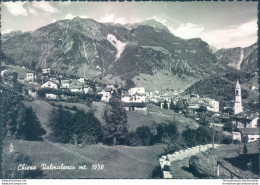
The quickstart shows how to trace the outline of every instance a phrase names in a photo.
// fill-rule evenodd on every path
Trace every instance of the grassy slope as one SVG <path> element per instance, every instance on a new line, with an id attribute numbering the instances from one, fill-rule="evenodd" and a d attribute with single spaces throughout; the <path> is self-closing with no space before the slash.
<path id="1" fill-rule="evenodd" d="M 199 126 L 197 122 L 194 120 L 186 117 L 181 114 L 175 112 L 171 110 L 161 109 L 159 107 L 148 105 L 148 116 L 153 119 L 156 123 L 170 122 L 174 122 L 174 119 L 175 121 L 175 123 L 179 131 L 180 132 L 184 131 L 187 127 L 192 129 L 196 129 Z M 175 116 L 175 119 L 174 118 Z"/>
<path id="2" fill-rule="evenodd" d="M 257 176 L 252 173 L 248 171 L 245 171 L 241 169 L 235 167 L 231 164 L 224 160 L 224 158 L 230 158 L 237 157 L 238 155 L 239 145 L 237 144 L 232 144 L 228 145 L 222 145 L 215 150 L 213 151 L 207 151 L 199 154 L 191 158 L 190 161 L 194 167 L 194 163 L 195 165 L 198 170 L 207 174 L 212 177 L 216 177 L 216 170 L 214 170 L 215 165 L 216 167 L 217 161 L 221 161 L 224 165 L 225 166 L 233 172 L 243 177 L 244 178 L 256 178 Z M 247 144 L 248 154 L 258 153 L 259 151 L 259 145 L 258 141 L 253 143 L 249 143 Z M 220 170 L 220 178 L 230 178 L 230 173 L 225 170 Z M 243 144 L 241 144 L 240 147 L 240 154 L 243 154 Z"/>
<path id="3" fill-rule="evenodd" d="M 92 109 L 85 104 L 81 103 L 75 103 L 61 102 L 54 102 L 56 106 L 61 105 L 64 107 L 65 106 L 70 107 L 68 108 L 73 108 L 71 107 L 76 106 L 78 110 L 84 110 L 86 113 Z"/>
<path id="4" fill-rule="evenodd" d="M 175 90 L 180 89 L 185 89 L 187 88 L 196 82 L 196 79 L 187 76 L 183 77 L 180 78 L 171 74 L 170 73 L 168 70 L 161 70 L 163 71 L 158 71 L 156 74 L 152 75 L 144 74 L 142 73 L 135 77 L 133 80 L 136 85 L 137 86 L 141 86 L 145 87 L 146 91 L 152 91 L 156 90 L 163 91 L 161 90 L 171 89 Z"/>
<path id="5" fill-rule="evenodd" d="M 144 126 L 152 126 L 154 121 L 157 124 L 162 123 L 166 123 L 172 121 L 174 121 L 174 116 L 176 121 L 177 122 L 175 122 L 177 126 L 179 131 L 181 132 L 186 129 L 186 127 L 192 128 L 194 129 L 198 127 L 198 123 L 195 121 L 191 119 L 187 118 L 181 114 L 175 113 L 174 111 L 170 110 L 161 109 L 157 107 L 151 105 L 147 105 L 147 115 L 140 114 L 135 112 L 127 112 L 129 126 L 129 130 L 130 130 L 134 131 L 137 127 Z M 92 107 L 94 111 L 95 116 L 97 117 L 102 124 L 104 124 L 104 121 L 102 117 L 104 111 L 105 103 L 101 102 L 94 102 Z"/>
<path id="6" fill-rule="evenodd" d="M 45 178 L 149 178 L 151 173 L 158 165 L 158 158 L 164 151 L 164 145 L 156 145 L 148 147 L 145 146 L 137 147 L 119 146 L 113 147 L 100 144 L 87 146 L 83 148 L 77 148 L 76 146 L 69 144 L 52 144 L 45 142 L 28 141 L 18 140 L 13 140 L 4 142 L 3 152 L 8 155 L 10 143 L 13 142 L 14 150 L 29 156 L 33 160 L 35 165 L 39 168 L 42 163 L 57 165 L 73 165 L 77 166 L 86 164 L 89 170 L 62 170 L 44 171 Z M 94 160 L 98 163 L 104 164 L 104 169 L 100 171 L 91 170 L 92 163 L 88 162 L 88 159 Z M 78 157 L 75 153 L 85 157 Z M 65 147 L 65 151 L 60 148 Z"/>

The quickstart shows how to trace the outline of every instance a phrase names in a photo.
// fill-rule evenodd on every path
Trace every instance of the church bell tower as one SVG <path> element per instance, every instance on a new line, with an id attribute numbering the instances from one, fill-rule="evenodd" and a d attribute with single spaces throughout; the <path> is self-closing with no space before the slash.
<path id="1" fill-rule="evenodd" d="M 241 92 L 241 88 L 239 82 L 240 81 L 237 81 L 235 89 L 235 99 L 234 110 L 234 114 L 237 114 L 243 111 L 242 102 Z"/>

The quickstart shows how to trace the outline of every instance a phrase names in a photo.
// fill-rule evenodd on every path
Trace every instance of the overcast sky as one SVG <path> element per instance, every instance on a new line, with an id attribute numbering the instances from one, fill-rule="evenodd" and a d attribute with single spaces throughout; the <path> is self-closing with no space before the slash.
<path id="1" fill-rule="evenodd" d="M 244 47 L 251 45 L 257 41 L 257 2 L 170 2 L 44 2 L 10 2 L 2 3 L 1 21 L 2 23 L 1 33 L 6 33 L 13 30 L 32 31 L 38 28 L 61 19 L 70 19 L 76 16 L 83 18 L 92 18 L 99 22 L 111 22 L 124 24 L 138 22 L 148 19 L 154 19 L 166 25 L 173 34 L 185 39 L 200 37 L 211 45 L 217 48 Z"/>

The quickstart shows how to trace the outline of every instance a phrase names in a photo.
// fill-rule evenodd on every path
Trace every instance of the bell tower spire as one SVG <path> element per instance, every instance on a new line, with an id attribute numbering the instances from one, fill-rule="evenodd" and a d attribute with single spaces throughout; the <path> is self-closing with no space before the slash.
<path id="1" fill-rule="evenodd" d="M 237 114 L 243 111 L 242 102 L 241 92 L 241 88 L 239 82 L 240 81 L 237 81 L 235 89 L 235 100 L 234 109 L 234 113 Z"/>

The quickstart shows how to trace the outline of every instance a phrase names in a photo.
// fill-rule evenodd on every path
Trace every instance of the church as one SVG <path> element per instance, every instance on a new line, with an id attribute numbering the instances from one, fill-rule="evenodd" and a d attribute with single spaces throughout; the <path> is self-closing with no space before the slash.
<path id="1" fill-rule="evenodd" d="M 237 140 L 241 142 L 252 142 L 258 140 L 259 140 L 259 129 L 258 125 L 259 113 L 251 111 L 245 111 L 243 110 L 242 101 L 241 87 L 240 86 L 239 81 L 237 81 L 235 89 L 235 94 L 234 111 L 234 115 L 231 116 L 233 126 L 234 124 L 236 129 L 232 130 L 232 138 L 233 140 Z"/>

